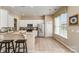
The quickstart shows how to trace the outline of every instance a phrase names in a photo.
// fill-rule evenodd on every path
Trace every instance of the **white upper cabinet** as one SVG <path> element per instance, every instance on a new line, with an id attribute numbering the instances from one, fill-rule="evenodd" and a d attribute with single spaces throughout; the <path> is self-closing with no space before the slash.
<path id="1" fill-rule="evenodd" d="M 0 9 L 0 27 L 7 27 L 8 23 L 7 24 L 8 18 L 7 20 L 8 16 L 8 12 L 6 10 Z"/>
<path id="2" fill-rule="evenodd" d="M 3 27 L 14 27 L 14 17 L 7 12 L 9 11 L 2 9 L 0 9 L 0 28 Z"/>
<path id="3" fill-rule="evenodd" d="M 14 17 L 12 15 L 8 15 L 8 27 L 14 27 Z"/>

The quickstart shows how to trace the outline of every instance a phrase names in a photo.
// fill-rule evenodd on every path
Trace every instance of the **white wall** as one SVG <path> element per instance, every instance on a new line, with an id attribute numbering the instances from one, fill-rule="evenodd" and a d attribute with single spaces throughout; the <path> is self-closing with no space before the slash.
<path id="1" fill-rule="evenodd" d="M 73 51 L 79 52 L 79 26 L 68 26 L 68 34 L 67 32 L 68 38 L 66 39 L 58 35 L 54 34 L 54 37 L 58 40 L 63 42 L 68 45 L 68 46 L 72 48 Z M 68 16 L 69 17 L 77 14 L 79 14 L 79 7 L 75 6 L 69 6 L 68 8 L 67 6 Z M 63 11 L 62 8 L 61 11 Z M 59 10 L 59 12 L 60 12 L 60 11 Z M 70 18 L 68 18 L 68 19 L 69 19 Z"/>
<path id="2" fill-rule="evenodd" d="M 69 26 L 68 29 L 68 39 L 71 47 L 77 51 L 79 52 L 79 26 Z M 69 8 L 68 6 L 68 11 L 69 17 L 74 15 L 79 14 L 79 7 L 77 6 L 70 6 Z"/>

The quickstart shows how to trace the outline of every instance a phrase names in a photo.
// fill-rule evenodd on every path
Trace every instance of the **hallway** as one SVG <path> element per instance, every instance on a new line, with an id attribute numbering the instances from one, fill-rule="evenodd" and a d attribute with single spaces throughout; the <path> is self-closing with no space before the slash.
<path id="1" fill-rule="evenodd" d="M 72 51 L 70 51 L 58 42 L 55 40 L 51 38 L 36 38 L 36 47 L 34 53 L 45 53 L 43 52 L 48 53 L 70 53 Z"/>

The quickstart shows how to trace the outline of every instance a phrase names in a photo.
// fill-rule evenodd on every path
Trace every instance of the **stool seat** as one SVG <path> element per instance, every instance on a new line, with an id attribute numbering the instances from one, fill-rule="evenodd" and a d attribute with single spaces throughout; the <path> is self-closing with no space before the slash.
<path id="1" fill-rule="evenodd" d="M 0 41 L 0 43 L 9 43 L 14 41 L 12 40 L 2 40 L 4 41 Z"/>
<path id="2" fill-rule="evenodd" d="M 27 41 L 25 40 L 18 40 L 14 42 L 18 43 L 23 43 Z"/>

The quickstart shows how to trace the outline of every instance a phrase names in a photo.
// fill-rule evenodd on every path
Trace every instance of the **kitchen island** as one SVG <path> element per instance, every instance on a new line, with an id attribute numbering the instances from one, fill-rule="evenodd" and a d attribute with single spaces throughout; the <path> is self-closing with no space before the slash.
<path id="1" fill-rule="evenodd" d="M 34 31 L 32 32 L 27 32 L 24 34 L 23 35 L 26 40 L 27 38 L 27 48 L 28 52 L 32 52 L 34 50 L 35 46 L 35 32 Z"/>
<path id="2" fill-rule="evenodd" d="M 14 41 L 15 41 L 19 39 L 26 39 L 27 41 L 26 40 L 27 46 L 27 50 L 28 52 L 32 52 L 34 50 L 35 46 L 35 31 L 30 32 L 22 31 L 15 31 L 17 32 L 12 32 L 4 33 L 0 33 L 0 40 L 2 40 L 6 39 L 6 40 L 8 39 L 12 40 L 10 39 L 14 39 Z"/>

